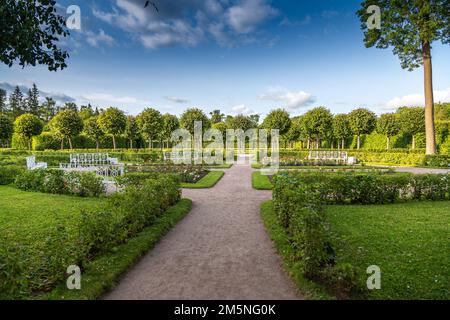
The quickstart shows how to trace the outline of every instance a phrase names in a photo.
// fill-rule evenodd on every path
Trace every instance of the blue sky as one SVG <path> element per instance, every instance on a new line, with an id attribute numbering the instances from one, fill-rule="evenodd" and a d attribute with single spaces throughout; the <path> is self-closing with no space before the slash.
<path id="1" fill-rule="evenodd" d="M 154 107 L 163 112 L 179 114 L 188 107 L 197 106 L 209 112 L 219 107 L 226 114 L 251 113 L 266 114 L 269 110 L 280 107 L 288 109 L 292 115 L 299 115 L 316 106 L 326 106 L 334 113 L 347 112 L 357 107 L 367 107 L 379 113 L 391 110 L 398 106 L 422 103 L 423 77 L 421 69 L 411 72 L 401 69 L 398 58 L 389 50 L 366 49 L 363 44 L 363 36 L 355 11 L 361 6 L 358 0 L 282 0 L 278 1 L 260 0 L 154 0 L 159 8 L 159 14 L 151 7 L 143 9 L 144 0 L 130 0 L 92 1 L 64 0 L 57 2 L 62 10 L 73 4 L 81 7 L 82 29 L 64 40 L 63 45 L 71 54 L 67 69 L 52 74 L 43 67 L 11 68 L 0 66 L 0 85 L 4 86 L 20 84 L 28 88 L 34 81 L 45 94 L 70 97 L 81 104 L 89 102 L 98 107 L 117 106 L 131 114 L 137 114 L 146 107 Z M 434 80 L 437 101 L 450 101 L 450 47 L 436 43 L 433 50 Z"/>

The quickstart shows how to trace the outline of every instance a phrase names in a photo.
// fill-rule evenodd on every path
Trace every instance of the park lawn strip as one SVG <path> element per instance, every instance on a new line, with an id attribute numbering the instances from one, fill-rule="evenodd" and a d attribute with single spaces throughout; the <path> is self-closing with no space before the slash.
<path id="1" fill-rule="evenodd" d="M 364 206 L 360 205 L 344 206 L 327 206 L 327 212 L 331 227 L 332 242 L 336 251 L 338 263 L 349 263 L 353 265 L 362 279 L 367 279 L 366 271 L 369 266 L 376 265 L 380 267 L 382 276 L 381 281 L 382 289 L 369 292 L 369 299 L 409 299 L 414 300 L 421 299 L 450 299 L 450 291 L 449 287 L 450 271 L 448 267 L 449 249 L 448 237 L 450 229 L 450 202 L 414 202 L 401 204 Z"/>
<path id="2" fill-rule="evenodd" d="M 261 172 L 253 172 L 252 175 L 252 185 L 254 189 L 259 190 L 271 190 L 273 189 L 273 185 L 269 178 L 269 176 L 261 174 Z"/>
<path id="3" fill-rule="evenodd" d="M 206 189 L 214 187 L 222 178 L 225 174 L 225 172 L 223 171 L 210 171 L 207 175 L 195 183 L 182 183 L 182 188 L 189 189 Z"/>
<path id="4" fill-rule="evenodd" d="M 182 199 L 179 203 L 169 209 L 151 226 L 145 229 L 135 237 L 131 239 L 126 243 L 113 248 L 111 252 L 98 257 L 87 266 L 81 277 L 81 290 L 68 290 L 65 283 L 62 283 L 52 291 L 47 294 L 39 296 L 35 299 L 62 300 L 92 300 L 100 298 L 106 291 L 113 288 L 122 274 L 135 264 L 143 255 L 153 248 L 156 243 L 171 229 L 189 213 L 192 207 L 192 201 L 188 199 Z"/>
<path id="5" fill-rule="evenodd" d="M 288 240 L 288 236 L 283 228 L 279 225 L 273 206 L 273 201 L 267 201 L 261 205 L 261 215 L 267 231 L 275 247 L 282 258 L 284 268 L 286 271 L 296 284 L 300 292 L 306 299 L 317 300 L 330 300 L 334 298 L 327 293 L 324 287 L 305 278 L 302 273 L 298 262 L 295 262 L 294 258 L 296 254 Z"/>

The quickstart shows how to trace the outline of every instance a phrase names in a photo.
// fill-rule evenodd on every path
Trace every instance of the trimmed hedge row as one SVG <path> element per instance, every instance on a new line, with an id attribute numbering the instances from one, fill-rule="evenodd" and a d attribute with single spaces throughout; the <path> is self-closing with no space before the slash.
<path id="1" fill-rule="evenodd" d="M 88 263 L 100 255 L 113 251 L 115 247 L 126 242 L 147 227 L 152 225 L 170 207 L 179 201 L 181 197 L 180 181 L 175 177 L 168 175 L 161 175 L 138 185 L 131 185 L 108 199 L 103 209 L 87 212 L 82 212 L 79 216 L 68 218 L 56 225 L 53 230 L 49 230 L 46 241 L 34 243 L 28 247 L 21 246 L 12 239 L 8 239 L 8 234 L 0 235 L 0 241 L 9 246 L 0 246 L 0 299 L 13 299 L 28 298 L 36 293 L 49 291 L 59 282 L 65 280 L 67 267 L 71 265 L 77 265 L 83 270 Z"/>
<path id="2" fill-rule="evenodd" d="M 279 223 L 286 231 L 289 236 L 289 240 L 296 253 L 295 259 L 299 263 L 301 272 L 307 277 L 325 284 L 330 290 L 335 289 L 338 296 L 347 297 L 364 292 L 364 284 L 356 276 L 356 272 L 353 266 L 349 264 L 342 265 L 336 264 L 336 259 L 332 244 L 330 240 L 329 228 L 324 208 L 328 204 L 380 204 L 414 200 L 439 200 L 450 199 L 450 175 L 425 175 L 366 173 L 351 173 L 291 172 L 280 174 L 274 177 L 274 189 L 273 193 L 274 209 Z"/>
<path id="3" fill-rule="evenodd" d="M 0 185 L 6 185 L 14 183 L 15 180 L 17 176 L 21 174 L 24 170 L 24 168 L 19 166 L 0 166 Z"/>

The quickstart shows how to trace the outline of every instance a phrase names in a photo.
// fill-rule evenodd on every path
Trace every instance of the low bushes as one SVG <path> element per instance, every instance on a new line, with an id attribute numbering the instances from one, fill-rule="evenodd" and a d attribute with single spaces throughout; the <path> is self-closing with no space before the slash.
<path id="1" fill-rule="evenodd" d="M 144 181 L 138 185 L 129 185 L 121 192 L 109 197 L 102 208 L 82 211 L 79 215 L 67 217 L 57 220 L 53 227 L 45 230 L 45 238 L 40 241 L 34 241 L 26 245 L 21 245 L 19 240 L 12 238 L 15 233 L 7 233 L 0 238 L 5 245 L 0 247 L 0 299 L 7 299 L 28 298 L 34 295 L 51 290 L 59 282 L 65 280 L 67 267 L 71 265 L 77 265 L 83 270 L 94 259 L 101 255 L 114 251 L 116 247 L 126 242 L 147 227 L 152 225 L 172 206 L 180 200 L 181 192 L 179 180 L 175 177 L 170 175 L 160 175 L 152 179 Z"/>
<path id="2" fill-rule="evenodd" d="M 325 204 L 380 204 L 414 200 L 439 200 L 450 199 L 450 175 L 425 175 L 366 173 L 352 173 L 292 172 L 280 174 L 274 177 L 274 189 L 273 193 L 274 209 L 279 223 L 286 231 L 295 253 L 294 259 L 299 263 L 301 271 L 306 277 L 324 283 L 330 290 L 334 290 L 337 295 L 345 297 L 362 292 L 362 285 L 355 276 L 355 271 L 351 265 L 337 265 L 334 249 L 330 239 L 328 222 L 324 212 Z"/>
<path id="3" fill-rule="evenodd" d="M 21 173 L 16 177 L 15 182 L 17 188 L 26 191 L 42 192 L 46 193 L 74 195 L 82 197 L 98 197 L 104 193 L 105 189 L 102 178 L 94 173 L 84 172 L 66 172 L 59 170 L 53 170 L 28 170 Z"/>
<path id="4" fill-rule="evenodd" d="M 0 166 L 0 185 L 6 185 L 11 184 L 15 181 L 16 177 L 24 171 L 25 170 L 21 167 L 17 166 Z"/>
<path id="5" fill-rule="evenodd" d="M 143 173 L 150 173 L 173 174 L 178 175 L 183 183 L 196 183 L 204 177 L 210 172 L 202 166 L 198 165 L 176 165 L 167 163 L 163 165 L 145 166 L 130 167 L 128 170 Z"/>

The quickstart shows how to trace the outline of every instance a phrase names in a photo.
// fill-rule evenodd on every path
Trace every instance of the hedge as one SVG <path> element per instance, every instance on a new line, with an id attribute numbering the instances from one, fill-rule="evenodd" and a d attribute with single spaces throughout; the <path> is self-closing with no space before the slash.
<path id="1" fill-rule="evenodd" d="M 73 217 L 72 221 L 65 221 L 48 232 L 47 240 L 36 248 L 23 246 L 7 238 L 8 234 L 0 235 L 0 241 L 10 246 L 0 246 L 0 299 L 15 299 L 26 298 L 39 292 L 49 291 L 66 278 L 66 268 L 71 265 L 77 265 L 83 270 L 97 256 L 113 251 L 115 247 L 126 242 L 147 227 L 153 225 L 157 218 L 163 216 L 167 209 L 179 201 L 181 197 L 180 183 L 177 178 L 167 175 L 161 175 L 155 179 L 147 180 L 139 186 L 128 186 L 121 192 L 114 195 L 108 199 L 104 208 L 90 212 L 82 212 L 80 216 Z M 41 258 L 44 252 L 46 259 Z"/>
<path id="2" fill-rule="evenodd" d="M 11 184 L 15 181 L 17 176 L 21 174 L 24 170 L 24 168 L 19 166 L 0 166 L 0 185 L 6 185 Z"/>
<path id="3" fill-rule="evenodd" d="M 428 175 L 368 173 L 353 173 L 290 172 L 280 174 L 274 177 L 274 189 L 273 193 L 274 209 L 279 223 L 287 232 L 291 245 L 294 249 L 296 261 L 300 264 L 300 270 L 307 278 L 321 282 L 329 288 L 337 288 L 349 296 L 363 290 L 363 286 L 356 277 L 355 269 L 350 264 L 340 265 L 336 264 L 333 245 L 330 241 L 329 227 L 324 211 L 325 204 L 381 204 L 415 200 L 450 200 L 450 175 Z"/>

